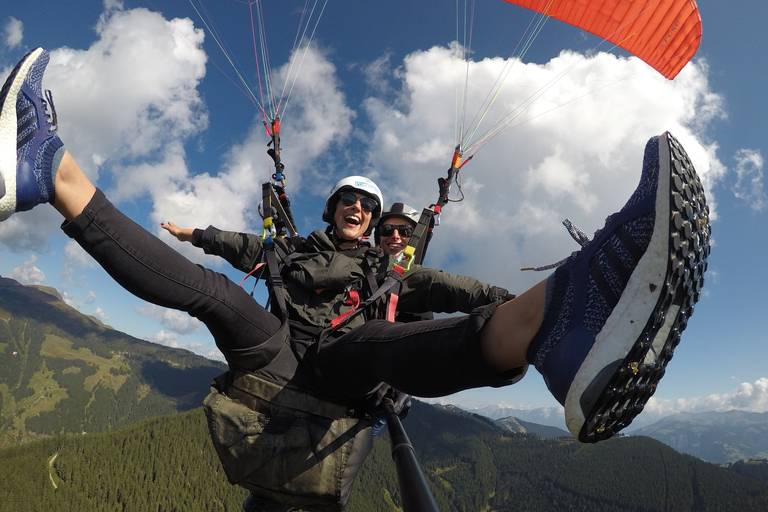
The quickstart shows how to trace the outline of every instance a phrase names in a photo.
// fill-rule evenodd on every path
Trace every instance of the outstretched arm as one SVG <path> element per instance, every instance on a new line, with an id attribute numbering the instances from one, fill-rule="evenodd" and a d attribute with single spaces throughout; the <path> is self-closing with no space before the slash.
<path id="1" fill-rule="evenodd" d="M 191 242 L 194 230 L 189 228 L 182 228 L 176 225 L 171 221 L 167 223 L 161 223 L 161 227 L 169 232 L 181 242 Z"/>

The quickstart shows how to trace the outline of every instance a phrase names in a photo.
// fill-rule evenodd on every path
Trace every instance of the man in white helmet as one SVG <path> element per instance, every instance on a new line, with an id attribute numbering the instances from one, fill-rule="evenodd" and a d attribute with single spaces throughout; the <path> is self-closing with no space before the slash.
<path id="1" fill-rule="evenodd" d="M 190 313 L 206 325 L 233 370 L 206 401 L 214 443 L 232 482 L 243 469 L 242 485 L 277 502 L 310 510 L 337 510 L 346 503 L 354 477 L 370 446 L 370 424 L 363 413 L 384 383 L 412 396 L 437 397 L 480 386 L 502 387 L 518 382 L 533 363 L 556 399 L 564 405 L 567 427 L 580 441 L 593 442 L 608 438 L 629 424 L 652 396 L 700 294 L 709 251 L 708 209 L 701 184 L 683 147 L 668 132 L 648 140 L 640 183 L 622 211 L 610 216 L 591 241 L 579 235 L 582 246 L 546 279 L 510 301 L 507 290 L 414 264 L 403 276 L 398 308 L 412 313 L 465 311 L 466 315 L 412 323 L 389 322 L 381 316 L 387 294 L 376 297 L 374 288 L 383 287 L 389 261 L 362 240 L 381 215 L 381 193 L 367 178 L 347 177 L 332 190 L 323 213 L 330 234 L 317 230 L 303 240 L 280 238 L 269 244 L 256 235 L 217 230 L 180 230 L 181 237 L 249 273 L 263 258 L 280 263 L 279 271 L 269 274 L 277 309 L 267 310 L 225 276 L 194 264 L 126 217 L 87 179 L 59 137 L 52 103 L 40 86 L 49 55 L 39 47 L 20 60 L 0 91 L 0 176 L 6 193 L 0 199 L 0 220 L 48 202 L 65 218 L 62 228 L 122 286 L 145 301 Z M 300 453 L 303 466 L 286 464 L 295 441 L 312 439 L 311 459 Z M 245 406 L 246 410 L 221 422 L 216 409 L 223 403 Z M 342 429 L 330 438 L 344 442 L 345 450 L 318 447 L 337 424 Z M 243 425 L 243 438 L 215 437 L 220 428 Z M 297 434 L 309 424 L 321 429 L 318 437 Z M 337 470 L 310 472 L 331 458 Z M 357 310 L 366 296 L 375 301 Z M 256 442 L 254 452 L 238 452 Z M 349 311 L 362 311 L 358 316 L 344 317 Z"/>

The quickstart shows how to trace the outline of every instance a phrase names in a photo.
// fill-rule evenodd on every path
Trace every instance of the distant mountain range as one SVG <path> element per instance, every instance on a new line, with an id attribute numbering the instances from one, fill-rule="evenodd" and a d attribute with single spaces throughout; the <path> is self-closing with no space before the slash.
<path id="1" fill-rule="evenodd" d="M 503 406 L 491 405 L 479 408 L 469 409 L 465 409 L 469 412 L 481 415 L 496 420 L 511 417 L 519 418 L 532 423 L 551 426 L 563 429 L 565 426 L 562 407 L 551 407 L 528 409 L 520 409 Z"/>
<path id="2" fill-rule="evenodd" d="M 768 413 L 756 413 L 736 410 L 724 412 L 681 413 L 666 417 L 654 422 L 645 421 L 643 425 L 636 425 L 637 420 L 623 434 L 634 436 L 647 436 L 662 442 L 680 452 L 694 456 L 706 461 L 718 464 L 732 463 L 739 460 L 768 459 Z M 469 411 L 508 424 L 518 424 L 532 423 L 531 431 L 545 437 L 570 434 L 562 428 L 563 422 L 563 412 L 561 408 L 519 409 L 494 406 L 487 406 Z M 543 426 L 552 427 L 552 431 L 540 432 Z"/>
<path id="3" fill-rule="evenodd" d="M 682 413 L 667 417 L 649 426 L 635 430 L 631 434 L 647 436 L 658 440 L 683 453 L 689 454 L 707 461 L 722 464 L 748 459 L 768 459 L 768 413 L 756 413 L 741 411 Z"/>
<path id="4" fill-rule="evenodd" d="M 464 409 L 470 412 L 482 415 L 492 419 L 500 419 L 508 417 L 515 417 L 529 422 L 556 427 L 561 429 L 565 428 L 563 407 L 548 407 L 520 409 L 501 405 L 489 405 L 483 407 L 468 409 Z M 629 433 L 658 421 L 660 417 L 655 417 L 646 413 L 642 413 L 633 420 L 632 424 L 625 429 L 624 433 Z"/>

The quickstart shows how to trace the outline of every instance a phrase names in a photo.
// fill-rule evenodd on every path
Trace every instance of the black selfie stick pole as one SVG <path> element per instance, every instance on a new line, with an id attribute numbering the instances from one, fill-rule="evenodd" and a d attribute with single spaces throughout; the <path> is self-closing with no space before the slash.
<path id="1" fill-rule="evenodd" d="M 416 458 L 414 449 L 409 440 L 403 427 L 392 400 L 387 397 L 383 401 L 386 412 L 386 420 L 391 440 L 392 454 L 396 467 L 404 512 L 440 512 Z"/>

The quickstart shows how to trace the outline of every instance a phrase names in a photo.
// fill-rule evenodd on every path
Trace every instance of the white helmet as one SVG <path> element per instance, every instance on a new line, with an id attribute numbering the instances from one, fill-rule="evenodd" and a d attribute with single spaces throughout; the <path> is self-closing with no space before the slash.
<path id="1" fill-rule="evenodd" d="M 354 190 L 367 195 L 373 198 L 378 202 L 378 206 L 374 209 L 368 229 L 365 234 L 368 235 L 378 221 L 382 213 L 383 197 L 381 191 L 375 183 L 366 177 L 360 176 L 349 176 L 339 181 L 332 189 L 326 201 L 324 210 L 322 216 L 322 220 L 332 225 L 333 223 L 333 218 L 339 194 L 345 190 Z"/>

